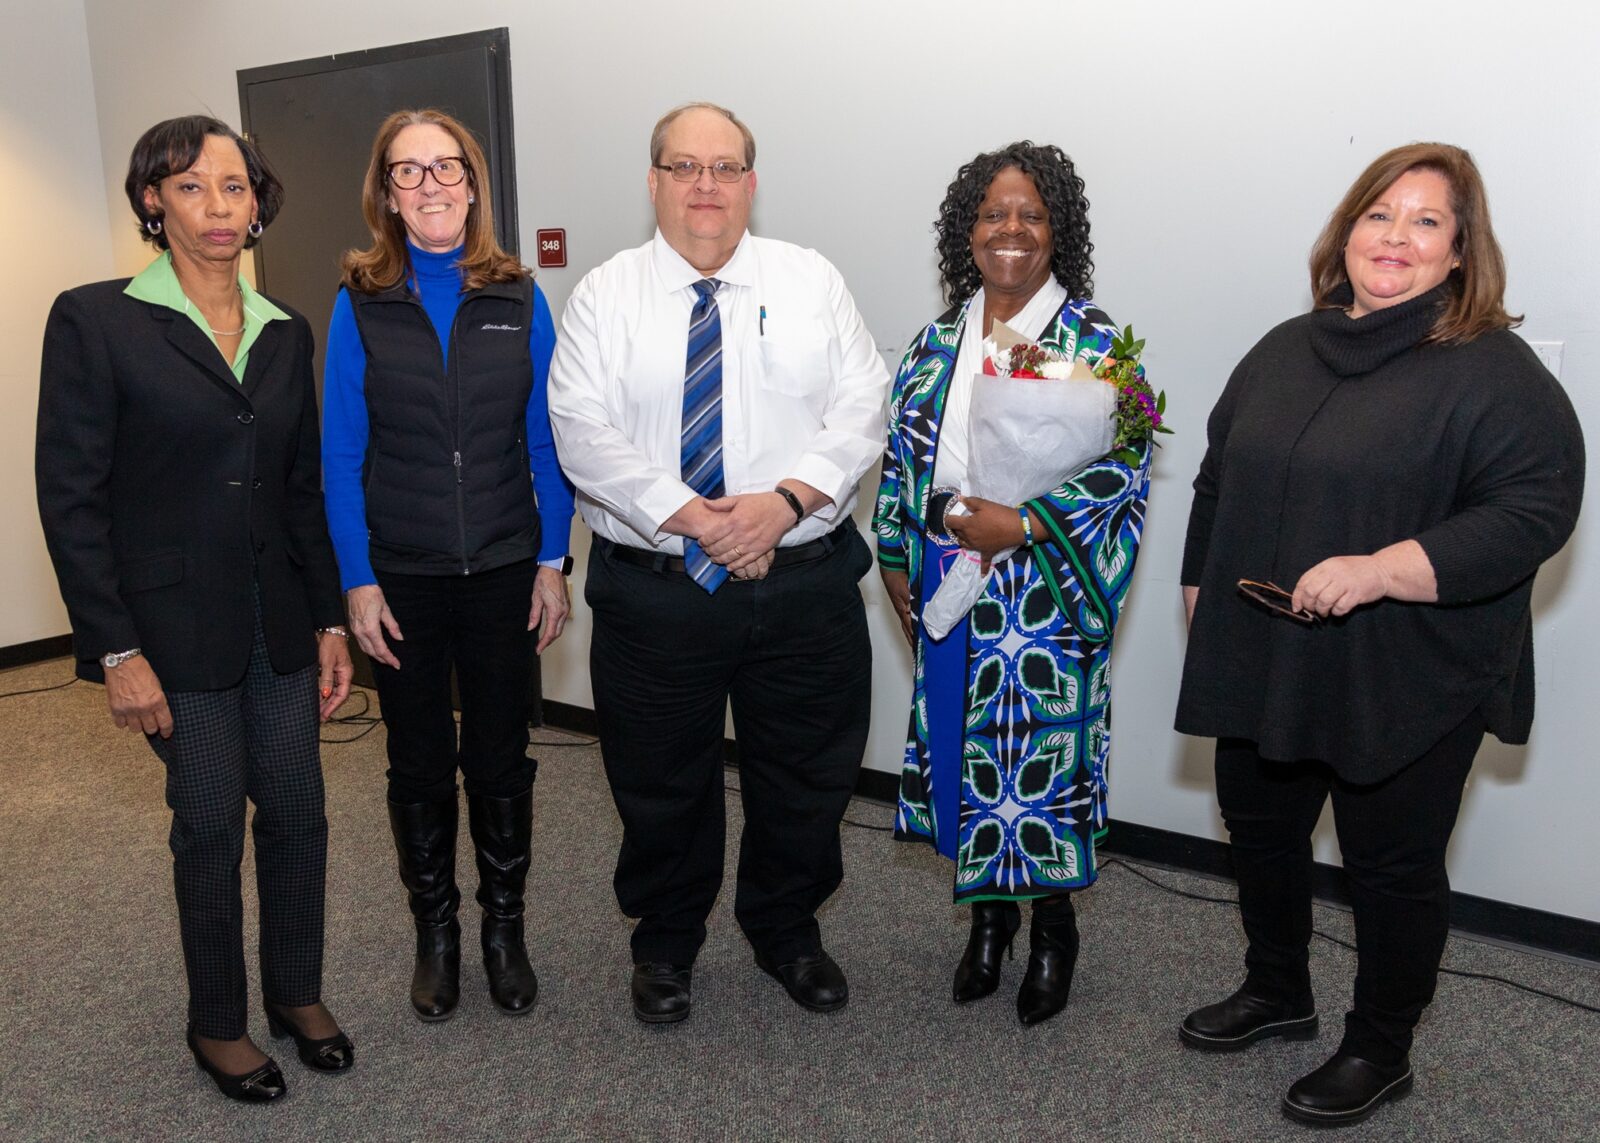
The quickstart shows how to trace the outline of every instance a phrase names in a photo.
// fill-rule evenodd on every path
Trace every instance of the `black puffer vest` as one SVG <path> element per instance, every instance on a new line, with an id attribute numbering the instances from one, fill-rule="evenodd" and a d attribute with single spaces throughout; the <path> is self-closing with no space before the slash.
<path id="1" fill-rule="evenodd" d="M 425 310 L 406 284 L 370 296 L 351 291 L 354 317 L 366 352 L 365 396 L 369 419 L 369 439 L 364 475 L 371 562 L 376 569 L 407 574 L 473 574 L 536 556 L 541 533 L 529 471 L 525 418 L 533 377 L 529 343 L 534 285 L 530 277 L 513 283 L 493 284 L 464 295 L 453 322 L 447 368 L 443 367 L 440 341 Z"/>

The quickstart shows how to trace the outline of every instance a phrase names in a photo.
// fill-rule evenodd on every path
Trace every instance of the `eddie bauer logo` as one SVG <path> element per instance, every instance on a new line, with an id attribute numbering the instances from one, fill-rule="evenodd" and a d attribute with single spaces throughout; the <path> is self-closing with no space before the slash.
<path id="1" fill-rule="evenodd" d="M 518 325 L 485 323 L 481 328 L 483 330 L 508 331 L 519 331 L 522 327 Z"/>

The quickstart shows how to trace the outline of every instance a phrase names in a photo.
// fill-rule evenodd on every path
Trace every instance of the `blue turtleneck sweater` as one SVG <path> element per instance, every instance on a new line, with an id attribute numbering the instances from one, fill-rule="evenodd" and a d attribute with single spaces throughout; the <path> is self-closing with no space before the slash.
<path id="1" fill-rule="evenodd" d="M 362 473 L 370 431 L 364 391 L 366 358 L 347 291 L 341 288 L 336 298 L 325 348 L 322 445 L 324 493 L 328 523 L 344 590 L 376 582 L 368 551 L 368 534 Z M 567 553 L 574 498 L 572 489 L 559 468 L 548 415 L 547 394 L 548 371 L 555 340 L 553 320 L 543 292 L 535 286 L 530 338 L 534 377 L 526 415 L 526 430 L 533 486 L 542 528 L 539 561 L 558 564 Z M 448 363 L 450 333 L 461 299 L 460 248 L 443 254 L 430 253 L 408 243 L 408 253 L 413 271 L 412 286 L 437 333 L 444 359 Z"/>

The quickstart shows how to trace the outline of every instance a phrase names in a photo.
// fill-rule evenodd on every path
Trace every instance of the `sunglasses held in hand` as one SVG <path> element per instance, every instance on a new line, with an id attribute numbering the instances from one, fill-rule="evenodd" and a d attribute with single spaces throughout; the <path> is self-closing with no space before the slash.
<path id="1" fill-rule="evenodd" d="M 1292 605 L 1292 593 L 1270 581 L 1264 582 L 1242 579 L 1237 582 L 1238 590 L 1248 598 L 1274 612 L 1308 625 L 1317 625 L 1322 619 L 1314 613 L 1304 609 L 1295 609 Z"/>

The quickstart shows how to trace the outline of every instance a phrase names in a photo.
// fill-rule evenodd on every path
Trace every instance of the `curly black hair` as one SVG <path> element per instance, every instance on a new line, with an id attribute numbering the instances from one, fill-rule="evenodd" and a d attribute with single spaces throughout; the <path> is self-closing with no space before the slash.
<path id="1" fill-rule="evenodd" d="M 1093 253 L 1083 180 L 1077 175 L 1073 162 L 1059 147 L 1024 140 L 979 156 L 962 166 L 946 192 L 935 227 L 938 237 L 939 266 L 945 297 L 952 305 L 966 302 L 983 283 L 971 252 L 971 235 L 978 219 L 978 209 L 994 176 L 1012 166 L 1031 177 L 1048 210 L 1053 239 L 1050 271 L 1074 299 L 1092 296 Z"/>

